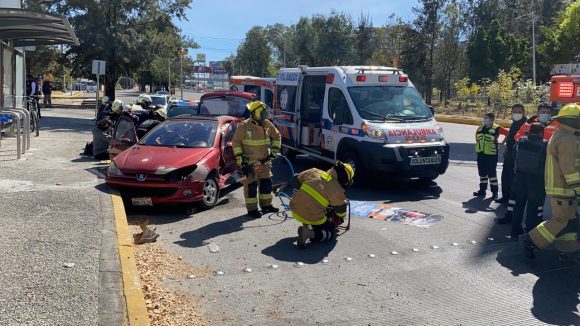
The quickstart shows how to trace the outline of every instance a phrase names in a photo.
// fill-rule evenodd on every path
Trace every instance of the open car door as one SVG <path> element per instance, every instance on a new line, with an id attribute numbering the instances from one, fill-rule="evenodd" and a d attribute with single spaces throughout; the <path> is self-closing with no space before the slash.
<path id="1" fill-rule="evenodd" d="M 135 144 L 137 141 L 136 129 L 135 125 L 134 120 L 129 117 L 125 116 L 121 116 L 118 120 L 114 128 L 113 136 L 109 144 L 109 158 L 112 159 L 128 148 Z"/>
<path id="2" fill-rule="evenodd" d="M 220 182 L 222 186 L 225 184 L 225 180 L 233 173 L 238 169 L 235 155 L 233 151 L 232 141 L 234 134 L 239 122 L 237 121 L 232 121 L 232 122 L 223 126 L 225 127 L 221 137 L 220 150 L 221 150 L 220 165 Z"/>

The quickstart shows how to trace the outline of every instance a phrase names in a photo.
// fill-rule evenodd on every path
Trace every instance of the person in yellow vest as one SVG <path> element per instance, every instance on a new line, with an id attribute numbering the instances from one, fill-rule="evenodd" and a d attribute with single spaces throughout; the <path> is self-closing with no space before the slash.
<path id="1" fill-rule="evenodd" d="M 336 228 L 343 222 L 346 215 L 347 205 L 345 191 L 353 184 L 354 171 L 351 165 L 337 161 L 336 165 L 326 172 L 316 168 L 312 168 L 296 175 L 289 184 L 296 189 L 290 202 L 290 206 L 292 217 L 303 225 L 298 228 L 298 238 L 297 243 L 300 248 L 305 248 L 308 241 L 324 242 L 332 239 L 336 233 Z"/>
<path id="2" fill-rule="evenodd" d="M 560 109 L 558 116 L 554 118 L 561 124 L 548 143 L 547 156 L 545 167 L 545 189 L 552 208 L 552 218 L 540 224 L 528 233 L 524 248 L 527 257 L 533 259 L 536 249 L 543 249 L 552 243 L 563 253 L 563 257 L 578 250 L 577 232 L 578 228 L 578 219 L 576 211 L 580 194 L 580 103 L 566 105 Z"/>
<path id="3" fill-rule="evenodd" d="M 269 120 L 270 116 L 270 110 L 268 106 L 262 102 L 257 100 L 246 104 L 251 117 L 241 122 L 237 128 L 232 140 L 233 150 L 236 157 L 238 166 L 242 168 L 246 174 L 246 178 L 243 182 L 244 189 L 245 203 L 248 212 L 248 216 L 255 218 L 261 217 L 263 213 L 275 213 L 280 210 L 272 206 L 272 181 L 271 164 L 270 160 L 276 157 L 281 147 L 281 134 Z M 258 202 L 261 209 L 261 213 L 258 209 Z"/>
<path id="4" fill-rule="evenodd" d="M 480 180 L 480 186 L 479 190 L 473 193 L 473 196 L 482 197 L 486 196 L 487 185 L 489 181 L 493 199 L 498 199 L 498 190 L 499 190 L 497 177 L 498 147 L 498 139 L 500 135 L 504 135 L 504 141 L 508 135 L 509 131 L 494 122 L 495 116 L 493 112 L 488 112 L 483 117 L 483 123 L 477 130 L 475 135 L 476 141 L 476 146 L 475 150 L 477 155 L 477 163 Z"/>

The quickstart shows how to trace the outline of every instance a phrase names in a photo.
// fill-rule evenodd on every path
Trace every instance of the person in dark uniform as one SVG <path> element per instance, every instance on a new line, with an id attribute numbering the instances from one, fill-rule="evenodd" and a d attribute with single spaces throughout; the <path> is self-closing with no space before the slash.
<path id="1" fill-rule="evenodd" d="M 504 135 L 504 139 L 508 134 L 508 130 L 495 123 L 495 116 L 493 112 L 488 112 L 483 117 L 483 124 L 477 129 L 475 137 L 476 139 L 476 149 L 478 170 L 480 181 L 479 190 L 473 193 L 473 196 L 480 197 L 484 197 L 486 194 L 488 180 L 490 185 L 490 189 L 492 193 L 492 198 L 497 200 L 499 188 L 497 177 L 498 147 L 499 134 Z"/>
<path id="2" fill-rule="evenodd" d="M 495 202 L 500 203 L 507 203 L 510 197 L 513 182 L 515 157 L 514 156 L 515 135 L 523 124 L 527 121 L 523 104 L 517 103 L 512 106 L 512 123 L 510 127 L 506 141 L 506 148 L 504 152 L 504 159 L 501 180 L 502 197 Z"/>
<path id="3" fill-rule="evenodd" d="M 537 208 L 543 205 L 545 199 L 544 168 L 546 159 L 547 145 L 543 140 L 544 126 L 540 123 L 536 123 L 531 124 L 528 136 L 521 139 L 515 146 L 515 181 L 514 185 L 515 205 L 513 215 L 511 236 L 515 239 L 524 232 L 522 225 L 523 214 L 526 209 L 526 214 L 525 224 L 527 233 L 542 222 L 542 216 L 539 216 Z"/>

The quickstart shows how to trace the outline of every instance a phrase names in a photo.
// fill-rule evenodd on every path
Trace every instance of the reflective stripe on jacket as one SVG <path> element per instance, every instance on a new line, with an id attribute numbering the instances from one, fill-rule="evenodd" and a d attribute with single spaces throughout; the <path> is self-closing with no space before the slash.
<path id="1" fill-rule="evenodd" d="M 326 172 L 313 168 L 303 172 L 298 175 L 301 185 L 299 189 L 294 193 L 290 202 L 290 206 L 293 216 L 297 221 L 305 224 L 318 225 L 325 223 L 327 219 L 326 213 L 327 207 L 333 207 L 337 216 L 342 217 L 346 216 L 346 202 L 345 191 L 339 183 L 334 168 Z"/>
<path id="2" fill-rule="evenodd" d="M 576 130 L 565 125 L 561 125 L 551 138 L 548 144 L 546 164 L 545 167 L 545 174 L 546 194 L 551 197 L 569 199 L 573 199 L 580 195 L 580 144 L 580 136 L 575 135 Z"/>
<path id="3" fill-rule="evenodd" d="M 271 154 L 277 154 L 281 146 L 281 135 L 274 125 L 268 120 L 264 120 L 261 126 L 257 121 L 250 118 L 241 122 L 237 128 L 232 140 L 233 150 L 239 165 L 241 164 L 244 158 L 251 164 L 268 158 Z"/>

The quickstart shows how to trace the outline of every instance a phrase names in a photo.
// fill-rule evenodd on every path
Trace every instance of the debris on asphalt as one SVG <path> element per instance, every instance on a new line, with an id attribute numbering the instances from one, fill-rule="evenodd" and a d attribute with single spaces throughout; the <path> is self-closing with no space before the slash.
<path id="1" fill-rule="evenodd" d="M 494 241 L 494 238 L 492 237 L 487 238 L 488 241 Z"/>
<path id="2" fill-rule="evenodd" d="M 376 255 L 371 253 L 372 254 L 368 254 L 368 257 L 371 258 L 376 258 Z"/>
<path id="3" fill-rule="evenodd" d="M 203 277 L 210 274 L 210 270 L 193 268 L 156 243 L 149 243 L 134 247 L 137 269 L 140 276 L 145 302 L 149 317 L 151 326 L 190 325 L 202 325 L 206 324 L 200 309 L 199 298 L 171 288 L 164 282 L 168 280 L 179 280 Z M 134 233 L 141 231 L 138 226 L 131 226 Z"/>
<path id="4" fill-rule="evenodd" d="M 439 249 L 439 246 L 435 245 L 432 245 L 431 248 L 434 249 Z"/>
<path id="5" fill-rule="evenodd" d="M 275 264 L 270 264 L 266 267 L 269 269 L 273 269 L 274 270 L 279 268 L 279 265 Z"/>
<path id="6" fill-rule="evenodd" d="M 225 272 L 220 270 L 219 270 L 215 272 L 215 276 L 225 276 Z"/>
<path id="7" fill-rule="evenodd" d="M 417 248 L 413 248 L 412 251 L 414 252 L 418 252 L 421 251 Z"/>
<path id="8" fill-rule="evenodd" d="M 397 251 L 393 251 L 392 250 L 391 255 L 398 255 L 398 252 Z"/>
<path id="9" fill-rule="evenodd" d="M 348 262 L 351 262 L 353 260 L 352 257 L 347 257 L 349 256 L 345 257 L 344 256 L 344 260 Z"/>
<path id="10" fill-rule="evenodd" d="M 296 262 L 294 265 L 294 267 L 299 268 L 301 268 L 305 266 L 306 265 L 302 262 Z"/>
<path id="11" fill-rule="evenodd" d="M 253 271 L 253 269 L 249 267 L 245 267 L 243 271 L 247 273 L 252 273 Z"/>
<path id="12" fill-rule="evenodd" d="M 455 242 L 451 243 L 452 246 L 458 246 L 459 244 Z"/>
<path id="13" fill-rule="evenodd" d="M 350 210 L 352 215 L 367 218 L 371 218 L 385 221 L 398 222 L 404 224 L 411 225 L 423 228 L 429 228 L 443 219 L 443 216 L 425 212 L 413 211 L 383 203 L 377 203 L 365 201 L 350 201 Z"/>
<path id="14" fill-rule="evenodd" d="M 510 235 L 506 235 L 505 238 L 507 239 L 511 239 L 511 236 Z"/>
<path id="15" fill-rule="evenodd" d="M 478 241 L 472 240 L 468 241 L 472 244 L 476 244 L 477 242 Z"/>
<path id="16" fill-rule="evenodd" d="M 221 249 L 218 244 L 211 242 L 208 246 L 210 253 L 218 253 L 222 250 Z"/>
<path id="17" fill-rule="evenodd" d="M 328 264 L 329 262 L 329 260 L 326 256 L 324 259 L 323 257 L 322 263 L 324 264 Z"/>
<path id="18" fill-rule="evenodd" d="M 73 268 L 75 265 L 75 263 L 70 262 L 66 262 L 62 265 L 66 268 Z"/>

